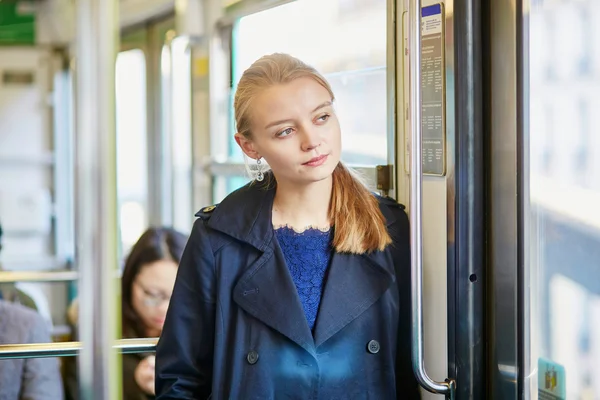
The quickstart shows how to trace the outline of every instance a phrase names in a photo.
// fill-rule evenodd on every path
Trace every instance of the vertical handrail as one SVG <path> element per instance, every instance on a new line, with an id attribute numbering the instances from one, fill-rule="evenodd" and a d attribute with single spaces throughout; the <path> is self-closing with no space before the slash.
<path id="1" fill-rule="evenodd" d="M 423 325 L 423 278 L 422 235 L 422 148 L 421 93 L 421 0 L 410 0 L 409 7 L 409 43 L 410 77 L 409 81 L 410 99 L 411 141 L 410 162 L 411 166 L 410 179 L 410 209 L 411 245 L 412 297 L 412 353 L 413 369 L 416 377 L 422 387 L 433 393 L 446 395 L 449 399 L 454 400 L 456 384 L 454 380 L 448 380 L 444 382 L 438 382 L 431 379 L 426 372 L 424 364 Z"/>
<path id="2" fill-rule="evenodd" d="M 75 2 L 77 13 L 76 58 L 76 81 L 76 257 L 80 272 L 79 287 L 79 323 L 82 345 L 79 367 L 80 399 L 89 400 L 120 399 L 117 352 L 112 347 L 116 338 L 118 314 L 114 274 L 117 264 L 116 152 L 115 103 L 115 77 L 116 55 L 119 34 L 117 21 L 118 5 L 117 0 L 79 0 Z"/>

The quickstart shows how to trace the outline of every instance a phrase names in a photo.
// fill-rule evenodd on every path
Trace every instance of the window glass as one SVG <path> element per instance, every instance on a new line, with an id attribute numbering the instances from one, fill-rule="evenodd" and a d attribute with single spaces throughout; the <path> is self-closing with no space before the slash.
<path id="1" fill-rule="evenodd" d="M 600 3 L 596 0 L 538 0 L 531 2 L 526 28 L 529 38 L 527 61 L 528 91 L 529 103 L 525 111 L 529 118 L 529 171 L 525 181 L 530 195 L 525 214 L 529 237 L 525 247 L 528 266 L 525 289 L 527 336 L 525 341 L 527 397 L 536 400 L 540 389 L 560 395 L 554 384 L 552 373 L 545 375 L 545 360 L 556 362 L 565 368 L 567 380 L 566 399 L 600 399 L 600 232 L 600 135 L 593 118 L 593 110 L 600 111 L 600 29 L 589 22 L 600 19 Z"/>
<path id="2" fill-rule="evenodd" d="M 278 52 L 288 53 L 310 64 L 323 73 L 330 83 L 336 96 L 336 111 L 339 116 L 343 136 L 342 160 L 349 165 L 373 166 L 387 163 L 387 133 L 386 42 L 386 0 L 333 0 L 322 2 L 315 0 L 304 0 L 290 3 L 244 17 L 235 24 L 232 34 L 232 88 L 228 104 L 229 135 L 226 146 L 228 163 L 244 163 L 244 157 L 233 137 L 235 126 L 233 114 L 233 98 L 237 84 L 244 70 L 263 55 Z M 213 187 L 215 201 L 250 180 L 245 176 L 216 176 Z M 219 137 L 212 140 L 220 142 L 223 138 Z M 302 23 L 290 23 L 290 21 L 302 21 Z"/>
<path id="3" fill-rule="evenodd" d="M 371 165 L 387 163 L 386 104 L 386 0 L 336 0 L 330 1 L 304 0 L 287 4 L 241 18 L 234 29 L 233 38 L 233 96 L 236 85 L 244 70 L 263 55 L 278 52 L 288 53 L 312 65 L 325 75 L 332 87 L 336 96 L 336 110 L 339 116 L 343 135 L 343 149 L 342 160 L 349 164 Z M 242 162 L 243 155 L 231 136 L 229 156 L 231 160 Z M 230 113 L 232 134 L 234 129 L 233 112 Z"/>
<path id="4" fill-rule="evenodd" d="M 172 91 L 170 96 L 171 102 L 172 118 L 171 125 L 172 171 L 173 189 L 172 193 L 173 217 L 173 227 L 184 232 L 190 231 L 194 218 L 192 207 L 192 139 L 191 124 L 192 120 L 191 113 L 191 65 L 190 52 L 187 39 L 180 37 L 173 40 L 171 44 L 172 78 Z"/>
<path id="5" fill-rule="evenodd" d="M 147 182 L 147 146 L 146 125 L 147 121 L 146 106 L 146 67 L 145 56 L 142 50 L 136 49 L 119 53 L 116 62 L 116 125 L 117 147 L 117 191 L 119 218 L 119 227 L 121 238 L 121 254 L 127 254 L 130 248 L 146 228 L 148 223 L 147 208 L 147 197 L 148 193 Z"/>

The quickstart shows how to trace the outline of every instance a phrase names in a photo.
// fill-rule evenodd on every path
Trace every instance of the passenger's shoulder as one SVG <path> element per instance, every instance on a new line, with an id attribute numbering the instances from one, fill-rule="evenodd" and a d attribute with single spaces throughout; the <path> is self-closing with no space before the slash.
<path id="1" fill-rule="evenodd" d="M 25 321 L 35 320 L 37 316 L 37 312 L 20 304 L 5 301 L 1 300 L 0 303 L 0 310 L 5 316 L 9 316 L 13 319 L 17 319 Z"/>
<path id="2" fill-rule="evenodd" d="M 42 316 L 34 310 L 20 304 L 3 301 L 0 301 L 0 318 L 13 327 L 13 329 L 25 332 L 37 329 L 44 326 L 45 322 Z"/>

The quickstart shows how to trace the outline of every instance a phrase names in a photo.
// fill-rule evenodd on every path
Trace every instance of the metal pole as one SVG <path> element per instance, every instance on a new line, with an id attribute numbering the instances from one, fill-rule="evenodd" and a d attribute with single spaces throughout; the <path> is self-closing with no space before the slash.
<path id="1" fill-rule="evenodd" d="M 83 346 L 81 342 L 59 342 L 55 343 L 40 343 L 30 344 L 0 345 L 0 360 L 7 359 L 42 358 L 53 357 L 66 357 L 79 355 Z M 141 339 L 120 339 L 111 347 L 123 354 L 130 354 L 150 352 L 154 352 L 158 339 L 154 338 L 145 338 Z"/>
<path id="2" fill-rule="evenodd" d="M 80 305 L 79 322 L 82 347 L 79 365 L 80 395 L 82 399 L 120 399 L 120 386 L 116 352 L 112 347 L 117 335 L 117 324 L 119 313 L 115 300 L 117 296 L 114 274 L 117 263 L 116 151 L 115 114 L 115 67 L 118 38 L 117 10 L 118 4 L 116 0 L 77 0 L 76 86 L 76 258 L 80 270 L 79 288 Z"/>
<path id="3" fill-rule="evenodd" d="M 68 282 L 77 280 L 78 276 L 78 272 L 69 270 L 59 270 L 57 271 L 0 271 L 0 283 L 30 282 Z"/>
<path id="4" fill-rule="evenodd" d="M 456 383 L 452 379 L 445 382 L 436 382 L 429 377 L 426 371 L 424 363 L 423 316 L 423 296 L 422 219 L 422 149 L 421 92 L 421 0 L 410 0 L 409 7 L 409 45 L 410 77 L 409 81 L 410 89 L 411 144 L 410 195 L 411 257 L 412 289 L 412 314 L 413 336 L 412 356 L 414 373 L 421 386 L 432 393 L 444 394 L 449 400 L 454 400 Z"/>

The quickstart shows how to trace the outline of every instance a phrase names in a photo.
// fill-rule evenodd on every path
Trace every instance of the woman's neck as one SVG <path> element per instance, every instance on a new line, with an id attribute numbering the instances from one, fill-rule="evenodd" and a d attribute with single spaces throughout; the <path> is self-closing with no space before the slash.
<path id="1" fill-rule="evenodd" d="M 323 228 L 331 226 L 328 215 L 331 197 L 332 187 L 332 177 L 303 186 L 288 183 L 278 182 L 272 212 L 272 222 L 274 226 L 288 226 L 298 231 L 302 231 L 308 227 Z"/>

